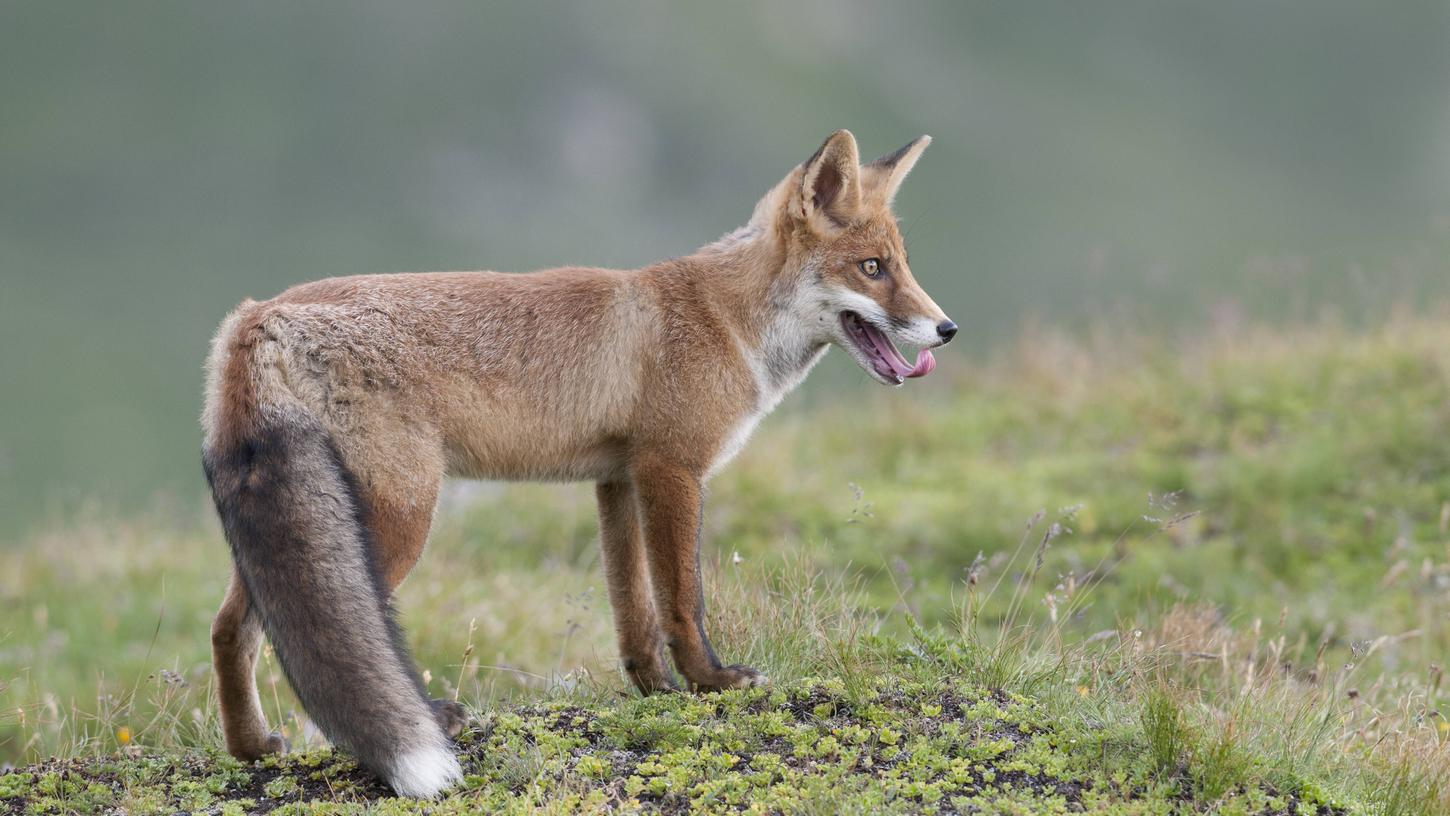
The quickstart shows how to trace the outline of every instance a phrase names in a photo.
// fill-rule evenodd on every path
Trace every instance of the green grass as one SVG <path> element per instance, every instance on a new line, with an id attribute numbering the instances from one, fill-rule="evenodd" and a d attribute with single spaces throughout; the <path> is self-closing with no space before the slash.
<path id="1" fill-rule="evenodd" d="M 768 692 L 632 700 L 617 670 L 589 487 L 524 485 L 461 490 L 446 502 L 427 555 L 397 600 L 432 694 L 461 698 L 480 714 L 463 743 L 471 781 L 444 806 L 461 810 L 732 809 L 750 804 L 764 812 L 1050 812 L 1075 806 L 1102 813 L 1443 813 L 1450 804 L 1450 753 L 1439 669 L 1450 652 L 1450 324 L 1401 319 L 1386 329 L 1357 333 L 1333 327 L 1227 332 L 1172 345 L 1116 336 L 1077 342 L 1039 333 L 993 361 L 968 366 L 952 354 L 926 388 L 855 391 L 770 420 L 738 460 L 712 483 L 705 524 L 710 624 L 722 656 L 763 667 L 776 683 Z M 249 798 L 254 806 L 359 808 L 384 792 L 342 758 L 323 752 L 268 655 L 258 673 L 267 713 L 305 753 L 258 768 L 222 759 L 210 693 L 206 630 L 227 578 L 225 545 L 201 509 L 124 521 L 80 518 L 0 557 L 0 762 L 55 761 L 0 777 L 0 809 L 206 809 Z"/>

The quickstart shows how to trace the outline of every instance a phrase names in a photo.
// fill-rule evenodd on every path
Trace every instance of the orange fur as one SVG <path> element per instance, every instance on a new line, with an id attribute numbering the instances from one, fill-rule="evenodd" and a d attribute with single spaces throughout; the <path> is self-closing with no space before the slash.
<path id="1" fill-rule="evenodd" d="M 887 336 L 928 347 L 950 340 L 949 320 L 913 279 L 890 205 L 896 189 L 929 140 L 924 137 L 878 162 L 860 166 L 854 137 L 840 130 L 762 199 L 748 225 L 689 256 L 630 271 L 570 267 L 522 275 L 485 272 L 363 276 L 304 283 L 267 302 L 245 302 L 222 324 L 211 353 L 204 423 L 208 455 L 220 457 L 270 422 L 314 421 L 331 441 L 344 471 L 356 482 L 359 510 L 387 591 L 400 582 L 422 552 L 441 480 L 448 475 L 492 479 L 597 481 L 607 578 L 623 660 L 633 682 L 645 693 L 674 685 L 661 651 L 665 646 L 691 688 L 714 689 L 759 683 L 758 671 L 717 661 L 704 630 L 697 547 L 703 482 L 738 450 L 761 417 L 798 383 L 831 344 L 842 346 L 881 382 L 900 381 L 871 368 L 871 354 L 842 327 L 848 312 L 860 314 Z M 216 623 L 213 639 L 228 749 L 247 758 L 279 747 L 265 731 L 250 678 L 259 630 L 247 611 L 246 587 L 235 581 Z M 864 275 L 866 258 L 879 262 L 880 277 Z"/>

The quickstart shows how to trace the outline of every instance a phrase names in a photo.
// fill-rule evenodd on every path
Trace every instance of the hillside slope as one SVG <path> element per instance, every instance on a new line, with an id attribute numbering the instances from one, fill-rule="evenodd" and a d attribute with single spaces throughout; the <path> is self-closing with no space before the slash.
<path id="1" fill-rule="evenodd" d="M 1040 333 L 985 365 L 949 360 L 923 388 L 805 397 L 806 407 L 771 419 L 737 462 L 712 483 L 705 526 L 710 626 L 722 656 L 761 667 L 776 681 L 767 691 L 636 700 L 618 675 L 588 486 L 458 486 L 445 503 L 429 551 L 397 599 L 431 694 L 464 700 L 479 716 L 464 740 L 470 783 L 435 810 L 758 809 L 763 812 L 1444 813 L 1450 806 L 1450 741 L 1440 667 L 1450 650 L 1450 322 L 1404 319 L 1368 333 L 1325 326 L 1263 332 L 1234 326 L 1178 344 L 1113 335 L 1079 342 Z M 0 812 L 404 809 L 345 760 L 325 752 L 266 652 L 259 675 L 267 715 L 302 751 L 260 767 L 242 767 L 219 755 L 205 632 L 227 577 L 225 548 L 205 507 L 179 512 L 173 503 L 137 520 L 99 514 L 63 522 L 0 557 L 0 763 Z"/>

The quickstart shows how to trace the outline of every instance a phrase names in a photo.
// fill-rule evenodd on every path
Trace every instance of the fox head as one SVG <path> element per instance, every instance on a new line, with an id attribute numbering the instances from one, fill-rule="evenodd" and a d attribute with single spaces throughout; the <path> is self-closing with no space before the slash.
<path id="1" fill-rule="evenodd" d="M 891 205 L 898 188 L 931 140 L 923 135 L 897 151 L 862 166 L 855 138 L 848 130 L 839 130 L 831 135 L 814 155 L 790 174 L 757 206 L 757 219 L 772 221 L 777 239 L 784 244 L 785 268 L 794 284 L 790 298 L 798 329 L 812 333 L 814 341 L 840 346 L 871 376 L 885 385 L 901 385 L 905 378 L 927 375 L 936 365 L 929 349 L 945 344 L 954 336 L 958 328 L 914 279 Z M 921 349 L 915 362 L 908 362 L 897 349 L 897 342 Z"/>

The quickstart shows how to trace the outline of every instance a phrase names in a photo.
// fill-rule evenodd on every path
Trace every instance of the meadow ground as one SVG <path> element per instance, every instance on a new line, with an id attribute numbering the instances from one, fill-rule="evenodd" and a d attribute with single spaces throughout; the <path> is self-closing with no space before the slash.
<path id="1" fill-rule="evenodd" d="M 591 489 L 586 486 L 461 486 L 446 500 L 428 553 L 397 599 L 431 693 L 468 702 L 479 718 L 461 741 L 469 782 L 432 812 L 621 810 L 806 812 L 1445 813 L 1450 806 L 1450 727 L 1441 712 L 1442 665 L 1450 650 L 1450 322 L 1403 318 L 1366 332 L 1325 325 L 1271 332 L 1228 326 L 1177 344 L 1104 334 L 1077 341 L 1037 332 L 994 360 L 969 367 L 953 355 L 924 386 L 888 392 L 870 385 L 769 420 L 743 455 L 712 483 L 704 528 L 711 629 L 723 656 L 763 668 L 775 681 L 769 690 L 635 699 L 618 673 L 599 567 Z M 70 521 L 0 554 L 0 757 L 0 811 L 414 811 L 322 745 L 298 711 L 269 654 L 258 673 L 267 710 L 300 752 L 253 767 L 220 757 L 207 660 L 207 627 L 228 576 L 226 547 L 203 509 L 121 521 L 98 517 Z"/>

